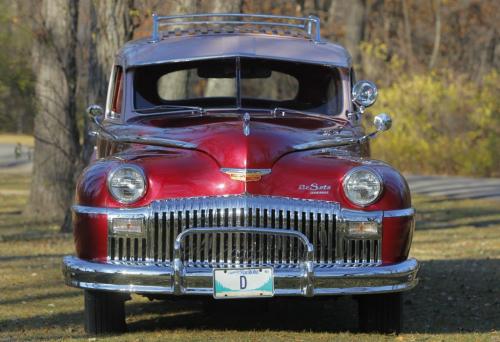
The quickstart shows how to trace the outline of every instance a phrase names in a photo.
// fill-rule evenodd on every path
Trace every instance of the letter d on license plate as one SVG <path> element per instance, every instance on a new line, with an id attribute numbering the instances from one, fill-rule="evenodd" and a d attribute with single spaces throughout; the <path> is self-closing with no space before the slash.
<path id="1" fill-rule="evenodd" d="M 214 269 L 214 298 L 238 298 L 261 297 L 272 297 L 274 294 L 274 287 L 273 268 L 246 268 L 242 269 Z"/>

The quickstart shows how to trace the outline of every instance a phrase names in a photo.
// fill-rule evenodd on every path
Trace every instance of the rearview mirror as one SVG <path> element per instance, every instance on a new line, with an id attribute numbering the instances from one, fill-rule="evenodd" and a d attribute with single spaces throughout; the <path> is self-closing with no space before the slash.
<path id="1" fill-rule="evenodd" d="M 87 108 L 87 112 L 91 119 L 95 120 L 97 117 L 102 116 L 104 112 L 102 107 L 98 105 L 94 104 L 92 105 L 91 105 Z"/>

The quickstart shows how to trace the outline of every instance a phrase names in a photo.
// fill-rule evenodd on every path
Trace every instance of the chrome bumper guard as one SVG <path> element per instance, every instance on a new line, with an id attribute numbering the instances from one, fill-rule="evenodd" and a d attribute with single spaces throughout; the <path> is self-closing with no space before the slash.
<path id="1" fill-rule="evenodd" d="M 235 227 L 233 228 L 223 228 L 225 232 L 271 234 L 298 238 L 304 246 L 306 251 L 304 260 L 296 266 L 274 266 L 274 296 L 303 296 L 310 297 L 318 295 L 349 295 L 405 291 L 415 287 L 418 281 L 416 275 L 420 266 L 414 258 L 396 264 L 373 266 L 353 266 L 338 264 L 314 264 L 314 248 L 305 235 L 297 231 L 262 228 L 248 227 Z M 171 264 L 147 263 L 139 265 L 135 263 L 93 262 L 70 256 L 65 257 L 63 261 L 63 273 L 67 285 L 84 289 L 147 294 L 202 295 L 213 295 L 213 267 L 192 267 L 181 260 L 182 243 L 186 236 L 199 233 L 213 233 L 220 232 L 222 228 L 190 228 L 177 235 L 174 246 L 174 260 Z"/>

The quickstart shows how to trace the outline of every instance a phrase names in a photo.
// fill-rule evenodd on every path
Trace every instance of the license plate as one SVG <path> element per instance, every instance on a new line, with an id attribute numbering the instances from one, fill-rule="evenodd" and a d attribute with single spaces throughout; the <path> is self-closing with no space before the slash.
<path id="1" fill-rule="evenodd" d="M 219 299 L 222 298 L 240 298 L 263 297 L 272 297 L 274 294 L 274 287 L 273 268 L 245 268 L 243 269 L 214 269 L 214 297 Z"/>

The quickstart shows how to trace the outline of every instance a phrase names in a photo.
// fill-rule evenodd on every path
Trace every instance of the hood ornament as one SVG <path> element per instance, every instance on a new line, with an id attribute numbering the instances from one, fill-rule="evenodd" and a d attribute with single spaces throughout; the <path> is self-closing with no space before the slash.
<path id="1" fill-rule="evenodd" d="M 256 169 L 234 168 L 221 168 L 220 170 L 234 180 L 246 182 L 259 181 L 263 176 L 271 173 L 271 169 Z"/>
<path id="2" fill-rule="evenodd" d="M 246 112 L 243 117 L 243 133 L 245 136 L 249 136 L 250 134 L 250 120 L 251 118 L 249 113 L 247 112 Z"/>

